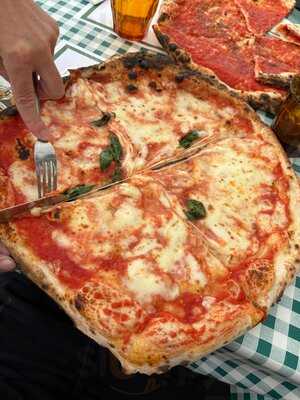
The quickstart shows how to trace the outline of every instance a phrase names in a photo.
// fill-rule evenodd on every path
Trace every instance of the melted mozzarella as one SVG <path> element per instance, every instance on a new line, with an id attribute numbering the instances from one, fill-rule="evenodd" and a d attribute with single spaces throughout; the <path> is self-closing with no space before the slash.
<path id="1" fill-rule="evenodd" d="M 151 265 L 142 259 L 138 259 L 131 262 L 128 267 L 128 277 L 124 282 L 127 288 L 132 292 L 133 292 L 136 298 L 139 302 L 144 303 L 151 302 L 153 296 L 158 295 L 167 300 L 172 300 L 176 298 L 179 294 L 179 289 L 177 285 L 172 285 L 163 280 L 163 278 L 156 274 L 151 271 Z"/>
<path id="2" fill-rule="evenodd" d="M 30 201 L 37 200 L 38 196 L 36 183 L 36 179 L 35 172 L 30 169 L 28 165 L 23 162 L 25 161 L 15 161 L 9 168 L 8 172 L 10 177 L 10 180 L 14 187 L 15 187 L 26 197 L 26 201 Z"/>
<path id="3" fill-rule="evenodd" d="M 191 281 L 195 282 L 199 284 L 203 287 L 207 284 L 207 279 L 205 275 L 201 269 L 201 267 L 196 259 L 193 255 L 189 254 L 186 257 L 187 266 L 189 267 L 190 271 L 190 275 Z"/>
<path id="4" fill-rule="evenodd" d="M 174 216 L 160 228 L 159 233 L 166 238 L 167 238 L 168 242 L 166 246 L 161 250 L 157 258 L 157 261 L 161 269 L 166 272 L 172 272 L 172 270 L 176 268 L 176 263 L 179 263 L 183 258 L 185 254 L 184 246 L 187 239 L 187 228 L 184 222 L 175 216 Z"/>

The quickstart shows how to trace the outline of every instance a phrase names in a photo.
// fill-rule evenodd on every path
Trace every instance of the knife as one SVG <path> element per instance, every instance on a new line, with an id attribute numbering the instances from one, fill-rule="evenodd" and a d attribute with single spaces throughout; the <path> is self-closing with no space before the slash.
<path id="1" fill-rule="evenodd" d="M 50 195 L 34 201 L 24 203 L 14 206 L 0 210 L 0 223 L 6 223 L 16 218 L 28 215 L 35 208 L 43 210 L 53 206 L 83 198 L 87 198 L 93 195 L 98 192 L 106 190 L 111 187 L 128 180 L 128 177 L 120 181 L 114 182 L 104 185 L 79 185 L 62 193 L 58 194 Z M 81 190 L 82 194 L 79 194 Z"/>

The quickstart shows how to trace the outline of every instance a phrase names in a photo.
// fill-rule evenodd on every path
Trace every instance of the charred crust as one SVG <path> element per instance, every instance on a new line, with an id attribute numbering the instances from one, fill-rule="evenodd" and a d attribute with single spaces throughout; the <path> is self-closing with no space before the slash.
<path id="1" fill-rule="evenodd" d="M 175 77 L 175 81 L 178 83 L 180 83 L 184 81 L 185 79 L 190 77 L 200 75 L 196 72 L 198 71 L 190 70 L 184 70 L 186 71 L 179 72 Z"/>
<path id="2" fill-rule="evenodd" d="M 49 285 L 45 283 L 43 283 L 40 285 L 41 289 L 43 289 L 44 291 L 48 291 L 49 289 Z"/>
<path id="3" fill-rule="evenodd" d="M 150 68 L 150 64 L 148 60 L 147 59 L 143 59 L 139 61 L 139 64 L 141 68 L 146 70 Z"/>
<path id="4" fill-rule="evenodd" d="M 169 19 L 169 15 L 165 12 L 163 12 L 159 17 L 157 22 L 160 23 L 164 22 Z"/>
<path id="5" fill-rule="evenodd" d="M 80 294 L 79 294 L 75 297 L 74 304 L 75 308 L 79 311 L 82 311 L 84 307 L 85 303 L 85 301 L 84 297 Z"/>
<path id="6" fill-rule="evenodd" d="M 178 46 L 174 43 L 170 43 L 168 46 L 170 51 L 176 51 L 178 48 Z"/>
<path id="7" fill-rule="evenodd" d="M 131 69 L 138 66 L 143 69 L 152 69 L 161 70 L 166 66 L 174 63 L 170 57 L 166 55 L 162 54 L 148 54 L 144 52 L 138 52 L 140 53 L 131 54 L 124 57 L 123 62 L 124 68 Z"/>
<path id="8" fill-rule="evenodd" d="M 129 79 L 132 80 L 136 80 L 137 78 L 137 72 L 132 70 L 133 71 L 129 71 L 128 76 Z"/>
<path id="9" fill-rule="evenodd" d="M 300 245 L 299 247 L 299 244 L 295 244 L 295 248 L 298 249 L 299 249 Z"/>
<path id="10" fill-rule="evenodd" d="M 157 92 L 161 92 L 163 90 L 161 86 L 158 85 L 157 82 L 153 81 L 150 81 L 148 85 L 149 87 Z"/>
<path id="11" fill-rule="evenodd" d="M 27 148 L 25 146 L 21 141 L 21 140 L 17 138 L 17 143 L 15 147 L 16 150 L 18 154 L 19 159 L 23 161 L 27 160 L 30 156 L 30 150 Z"/>
<path id="12" fill-rule="evenodd" d="M 137 92 L 138 88 L 137 86 L 132 84 L 128 84 L 126 87 L 126 90 L 131 93 Z"/>

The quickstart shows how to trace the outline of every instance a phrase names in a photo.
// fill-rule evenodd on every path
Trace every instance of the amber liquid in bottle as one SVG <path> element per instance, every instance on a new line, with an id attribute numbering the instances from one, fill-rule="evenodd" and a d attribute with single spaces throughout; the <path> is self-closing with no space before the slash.
<path id="1" fill-rule="evenodd" d="M 300 77 L 298 75 L 292 79 L 290 86 L 290 92 L 288 97 L 281 107 L 280 111 L 276 117 L 272 127 L 281 142 L 291 145 L 300 149 Z"/>
<path id="2" fill-rule="evenodd" d="M 150 22 L 156 11 L 159 0 L 111 0 L 114 27 L 114 31 L 120 36 L 127 39 L 138 41 L 143 39 L 148 29 Z"/>

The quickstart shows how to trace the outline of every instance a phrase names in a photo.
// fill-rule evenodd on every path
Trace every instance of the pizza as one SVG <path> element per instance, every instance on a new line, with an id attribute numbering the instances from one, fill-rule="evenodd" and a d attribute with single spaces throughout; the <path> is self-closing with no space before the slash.
<path id="1" fill-rule="evenodd" d="M 289 86 L 290 80 L 300 72 L 299 45 L 274 37 L 265 37 L 257 38 L 255 44 L 255 73 L 256 79 L 266 83 L 275 84 L 279 86 Z"/>
<path id="2" fill-rule="evenodd" d="M 245 103 L 212 85 L 200 75 L 176 65 L 167 56 L 138 53 L 114 59 L 99 66 L 72 72 L 65 98 L 59 101 L 43 103 L 42 110 L 44 120 L 57 136 L 55 146 L 58 150 L 61 166 L 69 165 L 61 176 L 60 187 L 64 189 L 69 183 L 77 185 L 69 190 L 69 201 L 47 210 L 38 216 L 29 215 L 0 226 L 0 238 L 9 249 L 25 273 L 61 306 L 80 330 L 101 345 L 107 347 L 119 360 L 127 373 L 160 373 L 178 364 L 187 364 L 202 357 L 236 338 L 264 319 L 271 305 L 276 302 L 299 268 L 300 224 L 300 186 L 288 160 L 272 132 Z M 6 152 L 1 152 L 1 204 L 7 206 L 22 198 L 31 198 L 32 187 L 21 175 L 20 161 L 30 171 L 32 137 L 22 124 L 18 115 L 1 120 L 1 139 Z M 122 173 L 108 189 L 77 199 L 78 194 L 89 190 L 90 185 L 110 181 L 117 166 Z M 85 168 L 85 150 L 89 146 L 97 150 L 99 158 Z M 101 171 L 104 156 L 109 169 Z"/>
<path id="3" fill-rule="evenodd" d="M 168 0 L 163 3 L 160 16 L 154 30 L 160 43 L 177 62 L 201 73 L 219 87 L 225 87 L 232 93 L 241 97 L 250 103 L 253 107 L 276 113 L 281 102 L 286 98 L 287 92 L 283 88 L 294 74 L 300 72 L 297 62 L 300 57 L 300 49 L 291 45 L 292 51 L 289 61 L 276 77 L 269 70 L 272 62 L 277 61 L 276 65 L 280 64 L 277 57 L 285 52 L 285 43 L 278 38 L 276 46 L 272 45 L 267 54 L 260 54 L 266 49 L 261 49 L 260 43 L 269 39 L 264 35 L 292 11 L 295 1 L 283 1 L 262 0 L 258 1 L 250 0 L 194 0 L 190 1 L 178 0 Z"/>
<path id="4" fill-rule="evenodd" d="M 290 22 L 286 21 L 284 21 L 275 26 L 271 33 L 287 41 L 295 44 L 300 45 L 300 25 L 298 24 L 294 24 Z"/>
<path id="5" fill-rule="evenodd" d="M 234 0 L 239 7 L 245 18 L 247 26 L 250 31 L 256 35 L 261 35 L 267 32 L 280 21 L 289 14 L 292 9 L 294 8 L 295 4 L 295 0 L 280 0 L 275 2 L 272 0 Z"/>

